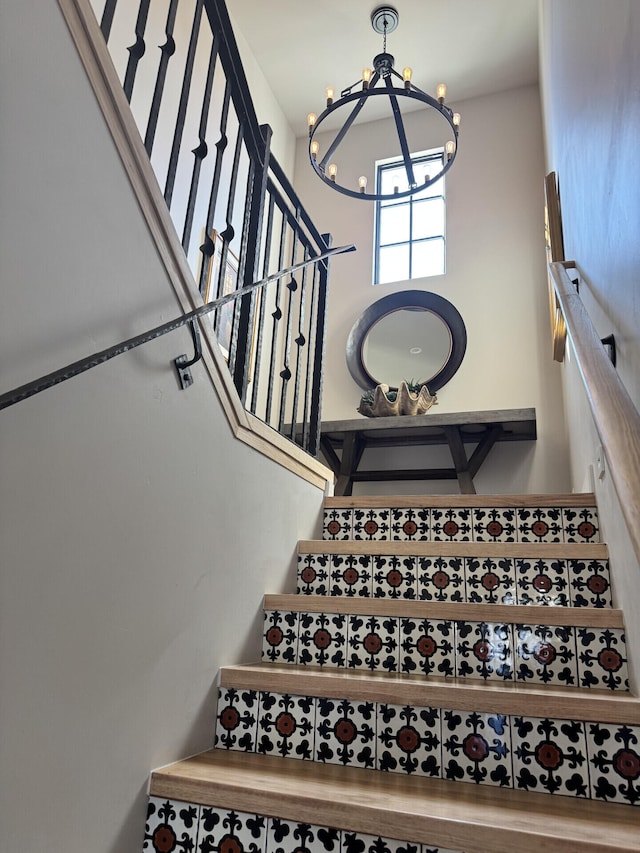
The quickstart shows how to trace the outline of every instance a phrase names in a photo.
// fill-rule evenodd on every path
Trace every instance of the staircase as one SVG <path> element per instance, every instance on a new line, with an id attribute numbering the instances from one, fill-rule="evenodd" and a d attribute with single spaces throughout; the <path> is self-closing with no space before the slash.
<path id="1" fill-rule="evenodd" d="M 152 773 L 144 851 L 218 851 L 222 853 L 507 853 L 640 851 L 640 733 L 640 702 L 629 691 L 622 611 L 613 608 L 606 546 L 600 543 L 594 495 L 494 497 L 469 495 L 440 497 L 333 497 L 325 501 L 323 541 L 299 542 L 297 595 L 266 595 L 262 662 L 222 669 L 214 750 Z"/>

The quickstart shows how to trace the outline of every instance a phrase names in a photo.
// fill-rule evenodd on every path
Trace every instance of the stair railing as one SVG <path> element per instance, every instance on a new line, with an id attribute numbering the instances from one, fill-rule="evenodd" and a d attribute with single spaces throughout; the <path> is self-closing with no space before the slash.
<path id="1" fill-rule="evenodd" d="M 586 392 L 595 426 L 603 448 L 613 483 L 636 556 L 640 562 L 640 415 L 622 382 L 607 351 L 595 329 L 580 296 L 567 271 L 575 263 L 559 261 L 549 264 L 554 283 L 556 296 L 573 349 Z"/>
<path id="2" fill-rule="evenodd" d="M 259 124 L 224 0 L 140 0 L 136 3 L 113 0 L 92 0 L 95 9 L 101 5 L 100 26 L 199 290 L 205 302 L 218 302 L 211 319 L 240 399 L 247 410 L 315 455 L 318 449 L 328 284 L 328 263 L 300 266 L 298 275 L 281 276 L 268 292 L 251 287 L 254 282 L 307 259 L 325 255 L 331 244 L 330 235 L 319 233 L 272 153 L 270 126 Z M 241 299 L 218 301 L 234 290 L 244 291 Z M 160 44 L 159 54 L 147 48 Z"/>
<path id="3" fill-rule="evenodd" d="M 216 299 L 161 325 L 79 360 L 39 378 L 0 395 L 0 410 L 5 409 L 127 352 L 189 324 L 192 331 L 195 353 L 190 361 L 184 353 L 173 360 L 183 389 L 193 383 L 190 367 L 201 358 L 200 338 L 197 321 L 227 305 L 232 305 L 274 282 L 280 283 L 281 279 L 292 275 L 314 265 L 326 267 L 328 260 L 331 256 L 355 250 L 353 245 L 328 249 L 324 254 L 298 263 L 258 281 Z M 304 448 L 317 454 L 317 442 L 319 437 L 308 428 L 301 444 Z"/>

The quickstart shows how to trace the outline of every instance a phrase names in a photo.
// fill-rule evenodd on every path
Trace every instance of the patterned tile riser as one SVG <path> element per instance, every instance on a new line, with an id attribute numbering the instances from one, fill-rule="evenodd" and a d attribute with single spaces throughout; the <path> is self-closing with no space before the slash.
<path id="1" fill-rule="evenodd" d="M 383 598 L 468 603 L 486 603 L 607 608 L 612 606 L 608 560 L 552 559 L 493 557 L 484 558 L 447 556 L 341 555 L 317 553 L 298 555 L 298 594 L 366 598 Z"/>
<path id="2" fill-rule="evenodd" d="M 457 851 L 415 843 L 398 841 L 337 829 L 293 822 L 265 816 L 205 806 L 181 801 L 149 797 L 143 851 L 176 851 L 180 853 L 214 853 L 304 853 L 393 853 L 462 853 Z"/>
<path id="3" fill-rule="evenodd" d="M 484 680 L 493 684 L 505 681 L 526 684 L 544 684 L 575 688 L 593 688 L 629 691 L 624 632 L 620 629 L 529 625 L 345 614 L 266 611 L 262 658 L 266 662 L 385 672 L 397 672 Z"/>
<path id="4" fill-rule="evenodd" d="M 220 692 L 215 747 L 225 749 L 397 773 L 635 805 L 640 805 L 640 726 L 632 726 L 452 710 L 290 695 L 224 687 Z"/>
<path id="5" fill-rule="evenodd" d="M 365 540 L 369 541 L 388 540 L 400 541 L 515 542 L 579 543 L 600 541 L 596 507 L 545 507 L 499 508 L 434 508 L 324 509 L 323 540 Z"/>

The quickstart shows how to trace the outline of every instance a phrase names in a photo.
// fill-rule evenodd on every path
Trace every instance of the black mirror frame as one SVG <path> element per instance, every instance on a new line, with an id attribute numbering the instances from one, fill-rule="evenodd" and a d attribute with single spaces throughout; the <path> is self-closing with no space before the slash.
<path id="1" fill-rule="evenodd" d="M 360 387 L 366 390 L 376 387 L 379 381 L 368 372 L 362 358 L 363 345 L 367 334 L 376 323 L 388 314 L 401 309 L 414 307 L 430 311 L 439 317 L 449 329 L 452 343 L 449 357 L 439 372 L 427 382 L 430 393 L 434 393 L 448 382 L 459 369 L 466 350 L 467 338 L 466 328 L 461 315 L 452 303 L 435 293 L 415 290 L 411 290 L 388 295 L 375 302 L 364 311 L 349 333 L 346 349 L 346 359 L 349 370 L 353 378 Z"/>

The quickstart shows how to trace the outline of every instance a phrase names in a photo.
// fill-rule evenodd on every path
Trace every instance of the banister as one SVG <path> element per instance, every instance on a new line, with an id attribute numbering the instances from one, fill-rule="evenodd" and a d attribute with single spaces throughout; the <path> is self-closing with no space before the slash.
<path id="1" fill-rule="evenodd" d="M 113 358 L 180 328 L 210 313 L 218 308 L 270 283 L 293 273 L 312 264 L 322 261 L 333 255 L 354 251 L 356 247 L 352 244 L 346 246 L 331 248 L 321 254 L 297 263 L 289 267 L 201 306 L 170 321 L 70 364 L 39 378 L 0 395 L 0 410 L 4 409 L 76 376 Z"/>
<path id="2" fill-rule="evenodd" d="M 109 105 L 114 107 L 111 128 L 120 129 L 122 111 L 127 121 L 127 147 L 135 151 L 136 176 L 142 170 L 145 184 L 150 180 L 147 168 L 154 152 L 154 139 L 170 152 L 169 158 L 155 157 L 153 170 L 175 227 L 162 235 L 173 247 L 178 234 L 192 273 L 207 303 L 233 289 L 245 294 L 254 281 L 274 270 L 307 258 L 323 258 L 298 281 L 277 281 L 274 311 L 256 293 L 213 314 L 213 325 L 241 406 L 276 431 L 281 427 L 275 412 L 287 411 L 287 419 L 305 426 L 302 449 L 315 456 L 318 452 L 322 388 L 322 367 L 313 361 L 324 354 L 327 322 L 328 256 L 323 254 L 331 244 L 319 232 L 270 149 L 271 129 L 259 124 L 224 0 L 192 0 L 176 26 L 177 0 L 166 6 L 165 43 L 157 45 L 161 56 L 147 49 L 155 43 L 156 21 L 148 26 L 149 0 L 132 0 L 139 7 L 136 19 L 111 31 L 118 0 L 57 0 L 64 7 L 72 7 L 73 36 L 86 53 L 85 68 L 101 84 L 105 81 Z M 144 146 L 132 132 L 133 118 L 115 86 L 117 73 L 104 50 L 106 38 L 111 55 L 118 58 L 134 42 L 124 81 L 128 98 L 135 100 L 138 129 Z M 191 323 L 195 356 L 180 355 L 174 362 L 182 388 L 194 381 L 189 368 L 199 357 L 198 324 L 187 317 L 178 324 Z M 159 197 L 154 185 L 144 187 L 156 210 L 144 211 L 153 232 Z M 142 67 L 148 76 L 142 88 L 135 82 Z M 94 365 L 95 355 L 84 366 L 72 365 L 74 373 Z M 189 296 L 181 305 L 188 311 L 194 304 Z M 100 29 L 94 15 L 103 6 Z M 47 377 L 52 385 L 68 376 Z M 123 342 L 121 352 L 131 347 L 132 342 Z M 126 152 L 122 162 L 129 163 L 130 151 Z M 174 34 L 182 46 L 175 50 Z M 175 260 L 182 266 L 183 254 Z"/>
<path id="3" fill-rule="evenodd" d="M 640 561 L 640 415 L 615 369 L 567 272 L 564 262 L 551 262 L 549 266 L 554 281 L 556 294 L 574 350 L 577 364 L 584 384 L 596 429 L 603 447 L 612 480 L 636 555 Z"/>

